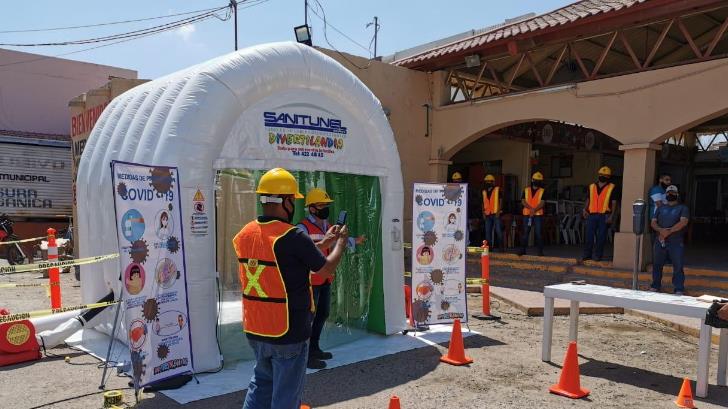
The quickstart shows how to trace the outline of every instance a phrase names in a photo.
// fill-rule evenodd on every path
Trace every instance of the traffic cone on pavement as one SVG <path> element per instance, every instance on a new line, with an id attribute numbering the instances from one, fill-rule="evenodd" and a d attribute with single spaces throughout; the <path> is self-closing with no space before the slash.
<path id="1" fill-rule="evenodd" d="M 440 361 L 453 365 L 464 365 L 472 363 L 473 359 L 465 355 L 463 340 L 461 330 L 460 320 L 456 319 L 453 326 L 450 343 L 447 355 L 440 358 Z"/>
<path id="2" fill-rule="evenodd" d="M 549 389 L 552 394 L 553 393 L 574 399 L 578 399 L 586 396 L 591 392 L 587 389 L 580 387 L 580 376 L 578 360 L 577 347 L 577 343 L 573 341 L 569 343 L 558 384 L 552 385 Z"/>
<path id="3" fill-rule="evenodd" d="M 300 409 L 311 409 L 311 407 L 310 406 L 305 404 L 301 404 L 300 407 Z"/>
<path id="4" fill-rule="evenodd" d="M 395 395 L 390 398 L 388 409 L 401 409 L 400 405 L 400 401 L 398 397 Z"/>
<path id="5" fill-rule="evenodd" d="M 691 387 L 691 383 L 689 379 L 685 378 L 682 385 L 678 396 L 676 400 L 675 399 L 675 403 L 678 407 L 687 408 L 695 408 L 693 401 L 693 397 Z"/>

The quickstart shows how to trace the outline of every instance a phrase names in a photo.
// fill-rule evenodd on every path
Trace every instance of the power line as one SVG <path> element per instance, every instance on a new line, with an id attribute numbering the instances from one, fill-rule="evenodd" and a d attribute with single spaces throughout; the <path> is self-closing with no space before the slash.
<path id="1" fill-rule="evenodd" d="M 215 16 L 215 13 L 225 9 L 229 9 L 230 5 L 226 5 L 201 14 L 159 25 L 148 28 L 121 33 L 106 36 L 77 40 L 52 42 L 38 43 L 0 43 L 0 46 L 23 47 L 57 46 L 80 45 L 101 42 L 112 41 L 125 38 L 144 35 L 148 33 L 162 31 L 172 30 L 184 25 L 192 24 L 199 21 Z"/>
<path id="2" fill-rule="evenodd" d="M 323 17 L 316 12 L 310 5 L 309 8 L 313 14 L 317 16 L 324 24 L 325 27 L 328 26 L 342 36 L 369 53 L 371 53 L 371 48 L 366 47 L 349 36 L 336 27 L 331 24 L 327 22 L 323 8 L 319 1 L 316 1 L 321 10 Z"/>
<path id="3" fill-rule="evenodd" d="M 0 34 L 21 33 L 70 30 L 115 25 L 147 21 L 156 20 L 186 15 L 207 12 L 218 8 L 207 8 L 209 9 L 204 9 L 179 13 L 138 19 L 117 21 L 93 24 L 85 25 L 61 27 L 15 30 L 10 30 L 0 31 Z"/>
<path id="4" fill-rule="evenodd" d="M 130 38 L 125 38 L 120 40 L 78 50 L 48 56 L 44 56 L 10 63 L 0 64 L 0 67 L 10 66 L 34 62 L 52 58 L 56 58 L 84 52 L 106 47 L 123 43 L 161 33 L 170 30 L 159 31 L 141 34 Z M 245 0 L 236 2 L 239 4 L 246 3 L 245 7 L 240 7 L 237 9 L 244 9 L 256 6 L 267 2 L 271 0 L 260 0 L 248 1 Z M 197 22 L 200 22 L 215 17 L 220 18 L 213 14 Z M 225 19 L 226 20 L 230 18 L 228 15 Z"/>
<path id="5" fill-rule="evenodd" d="M 327 27 L 331 26 L 333 29 L 354 43 L 358 45 L 363 48 L 369 52 L 371 57 L 371 51 L 362 45 L 352 39 L 339 30 L 329 24 L 327 21 L 325 10 L 319 0 L 315 0 L 316 4 L 320 9 L 323 17 L 318 15 L 315 10 L 311 9 L 312 12 L 323 21 L 324 25 L 324 37 L 327 44 L 338 54 L 351 65 L 361 70 L 368 69 L 372 63 L 371 58 L 368 62 L 366 66 L 362 67 L 357 64 L 336 48 L 329 40 L 327 34 Z"/>

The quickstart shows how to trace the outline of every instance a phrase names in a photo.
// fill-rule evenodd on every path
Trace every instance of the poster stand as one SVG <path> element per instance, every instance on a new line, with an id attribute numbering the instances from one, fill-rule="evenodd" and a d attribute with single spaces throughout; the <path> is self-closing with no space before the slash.
<path id="1" fill-rule="evenodd" d="M 99 389 L 104 391 L 106 384 L 106 375 L 109 368 L 109 362 L 115 338 L 121 306 L 122 303 L 120 299 L 117 304 L 109 343 L 105 360 L 104 370 L 103 370 L 100 384 Z"/>

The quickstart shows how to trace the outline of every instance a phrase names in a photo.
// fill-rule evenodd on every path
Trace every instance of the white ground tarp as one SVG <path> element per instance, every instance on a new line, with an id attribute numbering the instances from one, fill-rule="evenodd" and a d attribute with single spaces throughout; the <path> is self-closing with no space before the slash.
<path id="1" fill-rule="evenodd" d="M 391 334 L 403 330 L 403 257 L 400 240 L 403 205 L 403 190 L 399 156 L 392 132 L 379 101 L 356 77 L 337 62 L 312 48 L 294 43 L 277 43 L 254 47 L 229 54 L 139 86 L 118 97 L 108 106 L 92 131 L 80 162 L 77 184 L 81 257 L 110 253 L 118 251 L 109 165 L 112 160 L 179 167 L 183 220 L 190 220 L 193 211 L 191 197 L 198 188 L 207 197 L 213 198 L 215 169 L 227 168 L 266 169 L 280 166 L 293 170 L 317 170 L 375 176 L 379 178 L 382 202 L 383 289 L 386 333 Z M 215 338 L 216 306 L 215 235 L 192 235 L 188 222 L 184 227 L 193 354 L 196 371 L 203 371 L 219 367 L 220 357 Z M 82 266 L 82 292 L 85 303 L 97 300 L 113 289 L 117 294 L 120 287 L 118 262 Z M 284 142 L 272 135 L 276 129 L 295 133 L 299 128 L 323 135 L 335 135 L 333 143 L 295 137 Z M 114 312 L 105 310 L 103 327 L 108 331 Z"/>

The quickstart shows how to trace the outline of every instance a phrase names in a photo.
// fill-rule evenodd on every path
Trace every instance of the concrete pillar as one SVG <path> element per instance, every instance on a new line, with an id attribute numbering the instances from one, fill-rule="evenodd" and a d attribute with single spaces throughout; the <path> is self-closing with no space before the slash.
<path id="1" fill-rule="evenodd" d="M 439 70 L 431 73 L 429 79 L 431 82 L 432 98 L 433 108 L 441 107 L 450 104 L 451 91 L 450 86 L 446 82 L 448 75 L 447 71 Z"/>
<path id="2" fill-rule="evenodd" d="M 632 205 L 635 200 L 642 199 L 648 201 L 647 195 L 650 187 L 654 184 L 656 167 L 657 152 L 661 149 L 660 145 L 648 143 L 644 144 L 623 145 L 619 148 L 624 152 L 624 166 L 622 194 L 620 232 L 615 234 L 614 245 L 614 267 L 631 270 L 634 264 L 636 235 L 634 235 L 632 223 Z M 649 234 L 644 234 L 642 244 L 640 258 L 640 270 L 644 269 L 651 256 Z"/>
<path id="3" fill-rule="evenodd" d="M 440 159 L 429 159 L 429 182 L 434 183 L 443 183 L 448 181 L 448 166 L 452 164 L 452 161 Z"/>

